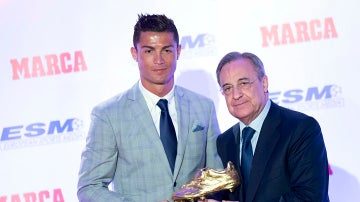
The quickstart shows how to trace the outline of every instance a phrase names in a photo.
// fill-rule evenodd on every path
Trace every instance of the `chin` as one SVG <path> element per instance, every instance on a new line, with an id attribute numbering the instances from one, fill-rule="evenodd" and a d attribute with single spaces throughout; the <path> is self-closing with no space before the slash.
<path id="1" fill-rule="evenodd" d="M 233 116 L 240 120 L 244 120 L 245 119 L 250 116 L 248 115 L 250 114 L 246 113 L 247 114 L 243 113 L 243 111 L 240 113 L 236 113 L 236 112 L 231 114 L 233 115 Z"/>

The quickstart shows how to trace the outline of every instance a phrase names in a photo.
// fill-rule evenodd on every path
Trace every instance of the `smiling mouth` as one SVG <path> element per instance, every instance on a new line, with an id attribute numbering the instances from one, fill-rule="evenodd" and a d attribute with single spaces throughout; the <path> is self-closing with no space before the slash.
<path id="1" fill-rule="evenodd" d="M 240 106 L 245 104 L 249 101 L 243 101 L 245 102 L 237 102 L 232 105 L 235 106 L 237 106 L 235 107 Z"/>
<path id="2" fill-rule="evenodd" d="M 158 68 L 160 69 L 155 69 L 152 71 L 157 72 L 163 72 L 167 70 L 167 68 Z"/>

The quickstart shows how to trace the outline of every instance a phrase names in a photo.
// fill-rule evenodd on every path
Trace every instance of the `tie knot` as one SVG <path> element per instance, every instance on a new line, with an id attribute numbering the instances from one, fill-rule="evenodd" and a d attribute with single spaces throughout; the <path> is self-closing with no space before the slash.
<path id="1" fill-rule="evenodd" d="M 157 104 L 161 110 L 162 111 L 168 111 L 168 101 L 165 99 L 160 99 Z"/>
<path id="2" fill-rule="evenodd" d="M 255 130 L 250 127 L 245 127 L 242 132 L 242 138 L 245 143 L 248 142 L 250 142 L 255 132 Z"/>

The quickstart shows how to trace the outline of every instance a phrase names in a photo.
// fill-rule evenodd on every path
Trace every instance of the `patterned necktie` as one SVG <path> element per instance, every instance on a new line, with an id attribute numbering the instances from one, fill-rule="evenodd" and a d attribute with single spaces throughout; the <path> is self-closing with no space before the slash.
<path id="1" fill-rule="evenodd" d="M 250 127 L 245 127 L 242 132 L 242 138 L 241 167 L 241 172 L 243 179 L 243 193 L 245 198 L 245 195 L 247 187 L 249 180 L 250 171 L 253 158 L 253 153 L 252 149 L 251 140 L 255 132 L 255 130 Z"/>
<path id="2" fill-rule="evenodd" d="M 177 150 L 177 140 L 174 126 L 171 119 L 168 109 L 168 101 L 165 99 L 160 99 L 157 104 L 161 110 L 160 123 L 160 137 L 169 162 L 172 172 L 174 172 L 175 158 L 176 160 Z"/>

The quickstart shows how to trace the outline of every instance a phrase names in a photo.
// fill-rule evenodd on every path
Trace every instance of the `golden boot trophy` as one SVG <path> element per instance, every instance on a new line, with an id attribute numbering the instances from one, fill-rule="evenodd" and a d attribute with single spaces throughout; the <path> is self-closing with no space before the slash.
<path id="1" fill-rule="evenodd" d="M 204 200 L 207 195 L 219 191 L 228 189 L 231 193 L 240 183 L 240 178 L 232 162 L 230 160 L 227 164 L 227 168 L 223 170 L 217 170 L 209 168 L 204 168 L 198 171 L 194 179 L 188 183 L 184 185 L 177 191 L 173 193 L 172 199 L 177 202 L 188 201 L 194 202 L 196 199 L 200 199 Z"/>

